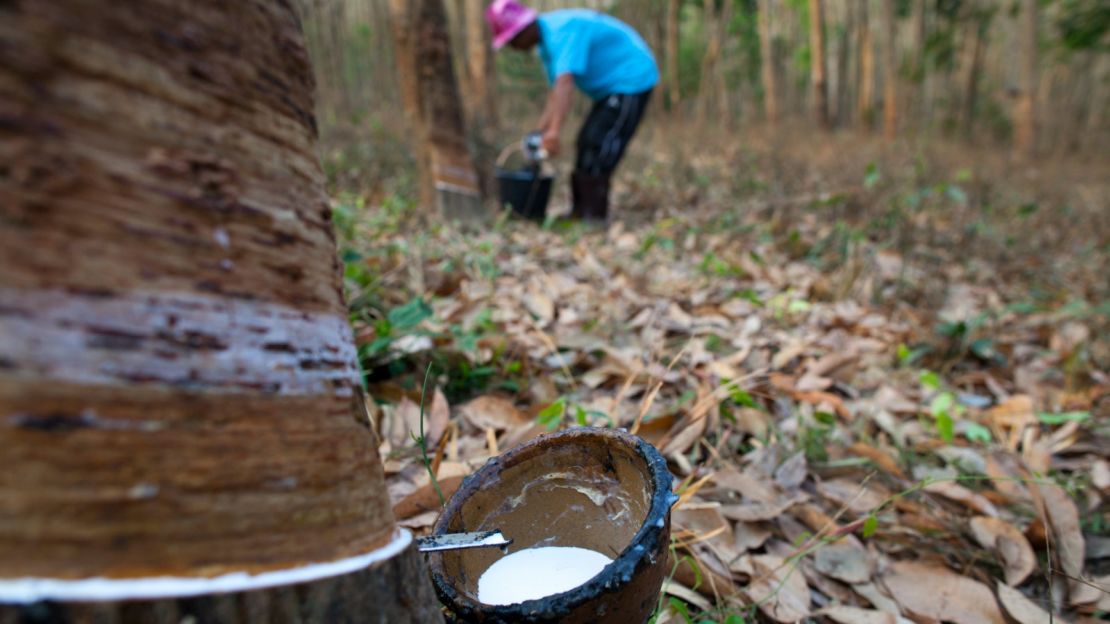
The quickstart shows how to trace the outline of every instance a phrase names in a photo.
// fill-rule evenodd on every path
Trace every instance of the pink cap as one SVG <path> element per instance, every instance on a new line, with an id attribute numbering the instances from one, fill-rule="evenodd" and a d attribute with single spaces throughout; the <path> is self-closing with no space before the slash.
<path id="1" fill-rule="evenodd" d="M 537 11 L 521 4 L 515 0 L 494 0 L 487 8 L 485 16 L 493 36 L 493 48 L 497 50 L 503 47 L 536 19 L 538 15 Z"/>

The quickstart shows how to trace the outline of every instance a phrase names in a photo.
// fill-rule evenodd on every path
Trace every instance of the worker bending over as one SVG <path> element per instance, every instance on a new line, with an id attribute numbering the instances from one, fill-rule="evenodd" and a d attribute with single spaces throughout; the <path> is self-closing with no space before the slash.
<path id="1" fill-rule="evenodd" d="M 573 89 L 575 85 L 593 100 L 594 104 L 578 135 L 576 164 L 572 179 L 572 217 L 595 221 L 607 220 L 611 177 L 637 128 L 659 77 L 657 65 L 649 47 L 634 29 L 614 17 L 587 9 L 569 9 L 540 13 L 514 0 L 494 0 L 487 9 L 486 17 L 492 32 L 494 50 L 507 45 L 524 53 L 537 47 L 551 88 L 539 125 L 543 146 L 552 156 L 560 152 L 560 133 L 570 107 Z"/>

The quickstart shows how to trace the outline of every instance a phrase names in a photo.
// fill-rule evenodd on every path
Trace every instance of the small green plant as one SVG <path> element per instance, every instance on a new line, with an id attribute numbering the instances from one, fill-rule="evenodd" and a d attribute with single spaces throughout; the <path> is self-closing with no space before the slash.
<path id="1" fill-rule="evenodd" d="M 982 313 L 968 320 L 964 320 L 940 323 L 936 330 L 938 334 L 948 339 L 947 356 L 951 358 L 959 358 L 969 353 L 982 361 L 1000 363 L 1004 360 L 996 350 L 992 339 L 980 335 L 983 327 L 990 319 L 990 314 Z"/>
<path id="2" fill-rule="evenodd" d="M 750 393 L 738 387 L 731 382 L 727 382 L 726 385 L 730 385 L 729 395 L 732 402 L 739 406 L 760 409 L 762 408 L 753 398 Z"/>
<path id="3" fill-rule="evenodd" d="M 904 344 L 898 344 L 896 351 L 896 356 L 899 367 L 908 367 L 913 365 L 926 355 L 932 351 L 931 347 L 924 345 L 911 348 Z"/>
<path id="4" fill-rule="evenodd" d="M 962 407 L 957 404 L 955 400 L 955 396 L 950 392 L 942 392 L 933 399 L 930 405 L 930 411 L 935 420 L 935 427 L 938 434 L 946 443 L 952 443 L 954 438 L 954 422 L 951 414 L 956 410 L 962 410 Z"/>
<path id="5" fill-rule="evenodd" d="M 1090 419 L 1090 411 L 1069 411 L 1071 412 L 1055 413 L 1038 412 L 1037 417 L 1039 421 L 1047 425 L 1061 425 L 1071 421 L 1078 422 L 1084 422 Z"/>
<path id="6" fill-rule="evenodd" d="M 375 332 L 375 337 L 373 341 L 360 347 L 360 358 L 364 360 L 373 360 L 386 354 L 393 343 L 402 336 L 413 332 L 418 325 L 428 318 L 432 316 L 433 312 L 429 305 L 421 298 L 417 297 L 407 303 L 392 309 L 388 312 L 385 318 L 377 320 L 374 324 Z"/>
<path id="7" fill-rule="evenodd" d="M 566 406 L 567 402 L 565 396 L 560 396 L 558 399 L 540 411 L 537 415 L 537 422 L 542 425 L 550 431 L 556 429 L 561 425 L 566 412 Z"/>
<path id="8" fill-rule="evenodd" d="M 868 189 L 874 188 L 882 179 L 881 173 L 877 163 L 873 161 L 867 164 L 863 183 L 865 188 Z"/>
<path id="9" fill-rule="evenodd" d="M 828 457 L 827 447 L 837 418 L 832 414 L 826 412 L 818 411 L 813 414 L 813 421 L 802 426 L 799 430 L 799 445 L 809 461 L 817 463 L 826 461 Z"/>
<path id="10" fill-rule="evenodd" d="M 732 296 L 738 298 L 746 300 L 758 307 L 762 307 L 765 303 L 755 290 L 748 288 L 732 292 Z"/>
<path id="11" fill-rule="evenodd" d="M 992 435 L 989 428 L 973 421 L 967 421 L 965 424 L 964 436 L 971 442 L 977 442 L 985 444 L 990 443 L 992 439 Z"/>

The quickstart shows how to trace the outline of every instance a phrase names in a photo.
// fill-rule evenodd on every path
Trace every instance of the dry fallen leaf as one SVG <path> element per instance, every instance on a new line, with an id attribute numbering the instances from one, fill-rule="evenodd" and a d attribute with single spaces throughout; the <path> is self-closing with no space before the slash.
<path id="1" fill-rule="evenodd" d="M 437 388 L 431 401 L 430 405 L 425 407 L 425 417 L 426 421 L 425 426 L 426 444 L 428 448 L 434 448 L 446 429 L 450 414 L 450 409 L 446 398 L 442 392 Z"/>
<path id="2" fill-rule="evenodd" d="M 688 415 L 677 422 L 664 438 L 660 450 L 663 454 L 668 456 L 672 454 L 685 452 L 703 436 L 709 424 L 708 412 L 697 415 Z"/>
<path id="3" fill-rule="evenodd" d="M 1078 595 L 1086 595 L 1090 593 L 1080 586 L 1083 575 L 1084 555 L 1084 540 L 1081 530 L 1078 510 L 1075 504 L 1063 489 L 1053 483 L 1039 482 L 1035 485 L 1043 500 L 1043 511 L 1047 516 L 1052 538 L 1052 549 L 1062 571 L 1070 580 L 1071 593 Z"/>
<path id="4" fill-rule="evenodd" d="M 970 578 L 959 575 L 944 567 L 938 565 L 913 561 L 901 561 L 893 564 L 881 574 L 881 580 L 893 597 L 907 612 L 958 624 L 1007 624 L 997 604 L 993 592 L 985 585 Z"/>
<path id="5" fill-rule="evenodd" d="M 726 565 L 742 553 L 736 549 L 731 525 L 722 517 L 719 504 L 714 503 L 696 505 L 689 505 L 672 510 L 672 533 L 678 533 L 684 530 L 689 532 L 691 537 L 681 540 L 686 543 L 692 542 L 709 547 Z"/>
<path id="6" fill-rule="evenodd" d="M 1100 580 L 1085 576 L 1077 579 L 1069 579 L 1069 602 L 1074 606 L 1083 610 L 1089 610 L 1092 606 L 1097 610 L 1105 610 L 1105 607 L 1110 606 L 1110 581 L 1105 577 Z"/>
<path id="7" fill-rule="evenodd" d="M 893 614 L 880 611 L 845 605 L 833 605 L 816 612 L 839 624 L 899 624 L 899 618 Z"/>
<path id="8" fill-rule="evenodd" d="M 884 612 L 893 613 L 901 613 L 900 609 L 896 601 L 886 594 L 884 590 L 875 583 L 870 582 L 853 585 L 852 588 L 855 593 L 867 600 L 871 605 Z"/>
<path id="9" fill-rule="evenodd" d="M 814 554 L 815 564 L 817 570 L 826 575 L 849 584 L 863 583 L 871 579 L 871 567 L 867 550 L 853 538 L 849 537 L 832 543 L 822 545 Z"/>
<path id="10" fill-rule="evenodd" d="M 1105 613 L 1110 613 L 1110 575 L 1104 575 L 1089 581 L 1093 587 L 1098 593 L 1098 598 L 1096 604 L 1096 609 Z"/>
<path id="11" fill-rule="evenodd" d="M 834 479 L 818 483 L 817 490 L 820 495 L 838 505 L 847 507 L 851 511 L 862 514 L 869 513 L 883 504 L 888 498 L 887 494 L 876 486 L 863 484 L 849 479 Z"/>
<path id="12" fill-rule="evenodd" d="M 1104 493 L 1110 492 L 1110 463 L 1103 459 L 1098 459 L 1093 464 L 1091 468 L 1091 481 L 1094 486 Z"/>
<path id="13" fill-rule="evenodd" d="M 505 431 L 498 440 L 499 446 L 504 449 L 510 449 L 533 439 L 547 432 L 547 427 L 535 422 L 530 422 Z"/>
<path id="14" fill-rule="evenodd" d="M 857 600 L 855 595 L 848 586 L 817 571 L 812 561 L 804 559 L 798 563 L 807 583 L 813 591 L 826 597 L 834 603 L 845 604 L 855 604 Z"/>
<path id="15" fill-rule="evenodd" d="M 1053 624 L 1053 619 L 1048 612 L 1038 606 L 1018 590 L 1001 582 L 997 582 L 996 589 L 999 602 L 1010 617 L 1018 624 Z"/>
<path id="16" fill-rule="evenodd" d="M 951 481 L 936 481 L 924 486 L 924 491 L 940 495 L 952 500 L 963 503 L 977 512 L 996 518 L 999 513 L 992 503 L 983 496 L 965 487 Z"/>
<path id="17" fill-rule="evenodd" d="M 513 429 L 531 422 L 527 416 L 515 407 L 512 402 L 504 398 L 492 395 L 484 395 L 471 400 L 459 408 L 460 415 L 480 430 L 491 429 L 499 431 Z"/>
<path id="18" fill-rule="evenodd" d="M 673 580 L 692 588 L 703 595 L 712 598 L 736 596 L 737 588 L 730 574 L 724 575 L 718 572 L 716 564 L 706 566 L 706 561 L 700 559 L 697 553 L 684 548 L 672 552 L 669 559 L 667 569 L 673 571 Z M 674 553 L 677 553 L 677 560 Z"/>
<path id="19" fill-rule="evenodd" d="M 745 503 L 730 505 L 723 505 L 720 511 L 723 516 L 731 520 L 749 522 L 771 520 L 780 516 L 788 509 L 799 502 L 805 501 L 808 497 L 802 493 L 794 496 L 786 497 L 769 503 L 759 502 Z"/>
<path id="20" fill-rule="evenodd" d="M 809 615 L 810 603 L 810 593 L 802 572 L 786 562 L 783 558 L 772 555 L 747 555 L 741 557 L 735 569 L 752 577 L 745 590 L 752 603 L 757 603 L 764 614 L 778 622 L 791 623 L 796 622 Z"/>
<path id="21" fill-rule="evenodd" d="M 764 480 L 747 472 L 742 472 L 732 468 L 725 468 L 714 473 L 711 481 L 719 487 L 738 493 L 746 500 L 767 503 L 777 502 L 779 497 L 774 488 L 766 484 Z"/>
<path id="22" fill-rule="evenodd" d="M 919 405 L 909 400 L 902 394 L 890 386 L 882 386 L 873 397 L 872 401 L 876 406 L 889 412 L 905 414 L 915 414 L 922 410 Z"/>
<path id="23" fill-rule="evenodd" d="M 441 506 L 438 494 L 430 481 L 408 495 L 396 504 L 393 508 L 393 512 L 396 519 L 407 519 L 428 511 L 438 511 Z M 444 498 L 450 498 L 459 487 L 464 477 L 460 475 L 437 479 Z"/>
<path id="24" fill-rule="evenodd" d="M 534 316 L 538 319 L 541 327 L 547 325 L 553 320 L 555 312 L 555 308 L 553 300 L 537 288 L 532 288 L 523 296 L 523 303 L 526 309 Z"/>
<path id="25" fill-rule="evenodd" d="M 664 580 L 663 593 L 674 596 L 705 611 L 711 610 L 712 606 L 709 601 L 696 592 L 672 580 Z"/>
<path id="26" fill-rule="evenodd" d="M 384 409 L 383 424 L 383 434 L 394 448 L 400 448 L 412 444 L 413 436 L 418 434 L 420 427 L 420 407 L 413 401 L 404 396 L 400 402 Z"/>
<path id="27" fill-rule="evenodd" d="M 981 516 L 971 519 L 969 524 L 974 537 L 983 547 L 995 550 L 1003 563 L 1006 584 L 1012 586 L 1020 585 L 1035 568 L 1036 558 L 1032 548 L 1022 532 L 1009 523 L 997 518 Z"/>
<path id="28" fill-rule="evenodd" d="M 805 480 L 808 473 L 808 465 L 804 452 L 797 452 L 785 461 L 775 470 L 774 477 L 775 482 L 781 487 L 786 490 L 792 490 L 800 486 Z"/>
<path id="29" fill-rule="evenodd" d="M 745 522 L 741 521 L 735 523 L 733 530 L 735 537 L 735 548 L 741 552 L 753 550 L 762 546 L 773 533 L 767 523 L 757 522 Z"/>
<path id="30" fill-rule="evenodd" d="M 1013 501 L 1031 501 L 1030 493 L 1023 483 L 1020 471 L 1018 467 L 1018 459 L 1011 454 L 1003 452 L 996 452 L 986 455 L 986 474 L 991 478 L 991 482 L 997 491 Z"/>
<path id="31" fill-rule="evenodd" d="M 904 478 L 905 474 L 898 462 L 889 452 L 881 448 L 860 442 L 856 442 L 849 447 L 849 451 L 855 454 L 866 458 L 870 460 L 883 471 L 900 478 Z"/>
<path id="32" fill-rule="evenodd" d="M 986 419 L 992 426 L 1001 431 L 1008 432 L 1004 440 L 1006 448 L 1011 452 L 1017 449 L 1026 428 L 1036 424 L 1033 401 L 1028 395 L 1016 395 L 989 409 L 986 414 Z"/>

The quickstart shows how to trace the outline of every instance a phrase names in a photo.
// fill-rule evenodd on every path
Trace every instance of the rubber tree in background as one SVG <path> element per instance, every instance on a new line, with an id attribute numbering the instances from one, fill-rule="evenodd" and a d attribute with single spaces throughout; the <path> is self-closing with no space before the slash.
<path id="1" fill-rule="evenodd" d="M 368 422 L 317 149 L 312 73 L 292 6 L 271 0 L 152 0 L 106 4 L 92 0 L 12 1 L 0 7 L 0 295 L 0 622 L 434 622 L 441 616 L 410 534 L 396 528 L 384 484 L 376 435 Z"/>
<path id="2" fill-rule="evenodd" d="M 857 43 L 859 47 L 859 63 L 858 67 L 859 79 L 859 84 L 857 106 L 857 119 L 861 126 L 866 126 L 870 123 L 874 98 L 874 54 L 871 34 L 869 5 L 872 0 L 859 0 L 860 11 L 857 23 Z"/>
<path id="3" fill-rule="evenodd" d="M 811 83 L 811 105 L 815 121 L 819 127 L 826 129 L 830 126 L 828 102 L 828 92 L 826 72 L 826 60 L 824 40 L 824 14 L 821 0 L 808 0 Z"/>
<path id="4" fill-rule="evenodd" d="M 1021 0 L 1021 12 L 1018 24 L 1019 28 L 1020 54 L 1019 62 L 1021 82 L 1014 109 L 1014 152 L 1019 158 L 1032 159 L 1036 148 L 1036 114 L 1035 105 L 1038 82 L 1038 70 L 1037 37 L 1038 31 L 1037 0 Z"/>
<path id="5" fill-rule="evenodd" d="M 895 34 L 896 24 L 894 8 L 894 0 L 881 0 L 881 27 L 880 40 L 883 69 L 883 131 L 885 139 L 890 140 L 895 138 L 897 131 L 898 106 L 897 101 L 897 57 L 895 43 Z"/>
<path id="6" fill-rule="evenodd" d="M 703 0 L 703 18 L 708 39 L 702 61 L 697 104 L 697 124 L 703 127 L 710 113 L 716 113 L 718 122 L 726 125 L 732 122 L 726 83 L 721 60 L 732 16 L 733 0 Z"/>
<path id="7" fill-rule="evenodd" d="M 463 0 L 462 7 L 465 37 L 466 60 L 465 67 L 468 116 L 468 127 L 475 149 L 474 153 L 476 165 L 484 184 L 483 189 L 494 189 L 494 164 L 497 154 L 496 141 L 498 137 L 499 113 L 497 98 L 497 75 L 488 27 L 483 15 L 488 0 Z"/>
<path id="8" fill-rule="evenodd" d="M 434 213 L 451 220 L 478 221 L 486 217 L 482 204 L 479 177 L 467 143 L 466 118 L 453 64 L 450 34 L 443 0 L 390 0 L 391 26 L 395 42 L 398 76 L 405 114 L 411 126 L 415 153 L 419 162 L 420 200 L 429 217 Z"/>
<path id="9" fill-rule="evenodd" d="M 779 104 L 776 71 L 775 73 L 774 48 L 772 36 L 772 6 L 776 0 L 758 0 L 758 28 L 760 48 L 761 68 L 761 77 L 763 92 L 763 105 L 765 118 L 770 123 L 775 124 L 779 119 Z"/>
<path id="10" fill-rule="evenodd" d="M 665 55 L 664 67 L 665 75 L 665 85 L 667 96 L 667 103 L 672 110 L 676 110 L 680 100 L 679 69 L 680 26 L 681 0 L 667 0 L 667 10 L 665 16 L 665 43 L 664 47 Z"/>

